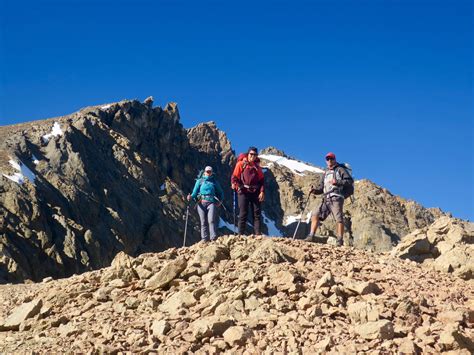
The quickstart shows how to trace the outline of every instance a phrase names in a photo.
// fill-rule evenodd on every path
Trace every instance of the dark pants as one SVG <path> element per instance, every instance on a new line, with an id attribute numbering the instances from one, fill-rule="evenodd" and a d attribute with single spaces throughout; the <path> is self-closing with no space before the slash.
<path id="1" fill-rule="evenodd" d="M 245 234 L 247 218 L 249 209 L 250 207 L 253 214 L 253 218 L 254 234 L 260 235 L 261 233 L 260 229 L 261 221 L 261 203 L 258 199 L 259 192 L 253 193 L 238 193 L 239 215 L 239 222 L 238 224 L 239 234 L 243 235 Z"/>

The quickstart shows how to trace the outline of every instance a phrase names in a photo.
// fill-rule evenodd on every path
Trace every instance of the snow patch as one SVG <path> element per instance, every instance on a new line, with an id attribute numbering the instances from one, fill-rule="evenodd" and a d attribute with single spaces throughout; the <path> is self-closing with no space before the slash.
<path id="1" fill-rule="evenodd" d="M 300 215 L 296 216 L 289 216 L 285 217 L 283 225 L 286 226 L 291 225 L 291 224 L 299 221 L 300 219 Z"/>
<path id="2" fill-rule="evenodd" d="M 165 190 L 166 186 L 166 184 L 164 183 L 160 186 L 160 190 L 163 191 Z"/>
<path id="3" fill-rule="evenodd" d="M 36 166 L 39 162 L 39 161 L 34 154 L 33 156 L 32 154 L 32 161 Z"/>
<path id="4" fill-rule="evenodd" d="M 226 227 L 230 230 L 234 232 L 235 228 L 234 225 L 227 222 L 220 217 L 219 220 L 218 228 Z"/>
<path id="5" fill-rule="evenodd" d="M 307 171 L 315 173 L 325 173 L 322 169 L 300 162 L 295 160 L 288 159 L 288 158 L 275 155 L 268 154 L 259 155 L 259 158 L 267 160 L 275 163 L 279 165 L 284 166 L 289 169 L 295 174 L 301 176 L 305 175 L 303 172 Z"/>
<path id="6" fill-rule="evenodd" d="M 3 174 L 3 176 L 21 185 L 25 182 L 25 179 L 28 179 L 34 186 L 34 181 L 36 177 L 34 173 L 25 165 L 20 161 L 19 163 L 12 159 L 8 161 L 10 164 L 15 170 L 19 171 L 11 175 L 9 175 Z"/>
<path id="7" fill-rule="evenodd" d="M 48 143 L 51 138 L 55 136 L 58 136 L 63 135 L 63 131 L 62 131 L 60 126 L 58 122 L 55 122 L 50 133 L 47 134 L 42 136 L 42 139 L 44 143 Z"/>
<path id="8" fill-rule="evenodd" d="M 110 104 L 106 105 L 100 107 L 101 110 L 105 110 L 105 111 L 109 109 L 112 105 Z"/>
<path id="9" fill-rule="evenodd" d="M 262 212 L 262 216 L 265 224 L 267 225 L 268 231 L 268 235 L 273 237 L 274 236 L 278 237 L 282 237 L 283 235 L 281 231 L 276 227 L 276 225 L 275 221 L 272 220 L 266 216 L 265 212 Z"/>

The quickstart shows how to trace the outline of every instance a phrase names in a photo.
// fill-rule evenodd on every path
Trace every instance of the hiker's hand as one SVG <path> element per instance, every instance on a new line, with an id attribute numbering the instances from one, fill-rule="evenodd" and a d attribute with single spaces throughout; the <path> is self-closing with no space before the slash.
<path id="1" fill-rule="evenodd" d="M 191 194 L 188 194 L 187 197 L 187 201 L 190 201 L 191 199 Z"/>
<path id="2" fill-rule="evenodd" d="M 337 183 L 336 179 L 333 179 L 332 181 L 332 185 L 336 186 L 337 184 Z"/>
<path id="3" fill-rule="evenodd" d="M 258 198 L 260 202 L 263 202 L 265 198 L 265 195 L 263 191 L 259 194 Z"/>
<path id="4" fill-rule="evenodd" d="M 236 192 L 238 188 L 238 184 L 232 183 L 231 185 L 231 189 L 234 190 L 236 190 Z"/>

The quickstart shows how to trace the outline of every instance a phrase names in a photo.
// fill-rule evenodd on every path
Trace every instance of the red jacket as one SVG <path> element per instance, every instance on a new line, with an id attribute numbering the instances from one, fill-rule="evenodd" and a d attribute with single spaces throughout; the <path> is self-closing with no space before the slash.
<path id="1" fill-rule="evenodd" d="M 246 193 L 247 192 L 264 192 L 264 175 L 262 169 L 259 164 L 259 160 L 255 160 L 254 162 L 248 162 L 246 155 L 243 159 L 238 161 L 233 172 L 231 180 L 232 184 L 238 186 L 242 192 Z"/>

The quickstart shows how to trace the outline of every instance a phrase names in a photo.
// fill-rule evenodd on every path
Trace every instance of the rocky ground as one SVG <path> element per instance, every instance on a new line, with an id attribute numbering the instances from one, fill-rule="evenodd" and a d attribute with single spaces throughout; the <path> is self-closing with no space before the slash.
<path id="1" fill-rule="evenodd" d="M 46 279 L 36 284 L 0 285 L 0 353 L 50 353 L 70 351 L 85 353 L 129 351 L 179 354 L 187 352 L 200 353 L 266 354 L 281 353 L 303 354 L 330 353 L 442 353 L 470 354 L 474 349 L 474 286 L 472 280 L 463 280 L 453 275 L 427 269 L 413 261 L 396 258 L 386 253 L 373 253 L 348 247 L 337 247 L 278 238 L 224 236 L 214 243 L 145 254 L 132 258 L 123 253 L 118 254 L 110 267 L 59 280 Z"/>

